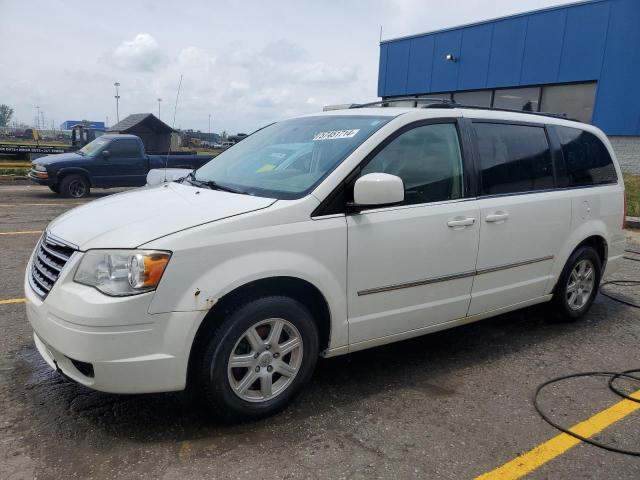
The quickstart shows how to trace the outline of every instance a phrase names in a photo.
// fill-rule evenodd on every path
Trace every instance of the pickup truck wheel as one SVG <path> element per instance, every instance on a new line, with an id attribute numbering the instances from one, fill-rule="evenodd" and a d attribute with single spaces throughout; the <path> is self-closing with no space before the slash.
<path id="1" fill-rule="evenodd" d="M 53 192 L 57 194 L 60 194 L 60 190 L 59 185 L 55 184 L 57 185 L 49 185 L 49 189 Z"/>
<path id="2" fill-rule="evenodd" d="M 63 178 L 60 184 L 60 192 L 63 196 L 73 198 L 82 198 L 88 196 L 90 192 L 90 185 L 87 179 L 83 175 L 69 175 Z"/>
<path id="3" fill-rule="evenodd" d="M 196 396 L 213 414 L 224 420 L 253 420 L 271 415 L 283 409 L 296 398 L 313 373 L 319 352 L 319 338 L 316 324 L 309 310 L 301 303 L 288 297 L 270 296 L 249 301 L 232 310 L 207 339 L 195 366 Z"/>

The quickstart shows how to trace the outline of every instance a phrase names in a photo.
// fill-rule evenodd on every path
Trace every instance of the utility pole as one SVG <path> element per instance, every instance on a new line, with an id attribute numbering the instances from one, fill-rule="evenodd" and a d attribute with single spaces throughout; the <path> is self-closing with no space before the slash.
<path id="1" fill-rule="evenodd" d="M 119 92 L 119 88 L 120 84 L 119 82 L 115 82 L 114 84 L 116 92 L 115 96 L 116 104 L 116 114 L 117 122 L 119 122 L 119 97 L 120 99 Z"/>
<path id="2" fill-rule="evenodd" d="M 36 120 L 36 129 L 39 129 L 40 115 L 40 108 L 37 104 L 35 107 L 37 111 Z"/>
<path id="3" fill-rule="evenodd" d="M 160 119 L 161 113 L 161 104 L 162 100 L 161 98 L 157 98 L 158 106 L 158 119 Z"/>
<path id="4" fill-rule="evenodd" d="M 208 131 L 209 137 L 211 134 L 211 117 L 212 117 L 210 113 L 208 116 Z"/>
<path id="5" fill-rule="evenodd" d="M 45 121 L 44 117 L 44 113 L 41 109 L 40 114 L 41 112 L 42 124 L 42 128 L 43 130 L 46 129 Z"/>

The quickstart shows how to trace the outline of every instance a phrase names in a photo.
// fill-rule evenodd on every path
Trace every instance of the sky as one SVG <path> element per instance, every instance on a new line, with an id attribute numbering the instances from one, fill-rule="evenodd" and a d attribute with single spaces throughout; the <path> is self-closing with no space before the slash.
<path id="1" fill-rule="evenodd" d="M 116 123 L 115 82 L 120 82 L 120 120 L 131 113 L 158 112 L 157 98 L 161 98 L 161 119 L 176 128 L 208 131 L 211 116 L 211 131 L 234 133 L 252 131 L 268 123 L 301 114 L 320 111 L 323 105 L 364 102 L 376 99 L 380 30 L 383 40 L 465 24 L 556 5 L 575 3 L 575 0 L 326 0 L 320 1 L 290 0 L 198 1 L 134 0 L 124 1 L 0 0 L 0 101 L 14 108 L 14 120 L 32 125 L 39 105 L 47 126 L 69 120 L 95 120 Z M 181 74 L 183 79 L 174 119 L 177 90 Z"/>

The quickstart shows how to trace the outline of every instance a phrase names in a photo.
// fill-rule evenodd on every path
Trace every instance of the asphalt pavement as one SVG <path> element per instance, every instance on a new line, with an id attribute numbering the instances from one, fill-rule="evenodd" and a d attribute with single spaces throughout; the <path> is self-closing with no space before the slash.
<path id="1" fill-rule="evenodd" d="M 99 190 L 87 200 L 64 199 L 39 186 L 1 185 L 0 190 L 0 382 L 0 479 L 133 478 L 193 479 L 200 478 L 285 479 L 310 478 L 419 478 L 468 479 L 488 473 L 485 478 L 542 478 L 640 479 L 640 458 L 613 453 L 580 442 L 552 457 L 544 447 L 531 470 L 520 460 L 502 477 L 494 470 L 521 455 L 531 460 L 531 450 L 556 438 L 559 432 L 544 422 L 533 409 L 532 396 L 538 384 L 553 377 L 574 372 L 640 368 L 640 311 L 600 295 L 585 319 L 576 323 L 557 323 L 546 306 L 538 306 L 442 332 L 354 354 L 321 361 L 309 387 L 297 402 L 274 418 L 238 425 L 222 425 L 212 420 L 184 393 L 125 396 L 95 392 L 70 382 L 49 369 L 35 349 L 21 299 L 24 268 L 42 229 L 56 216 L 77 205 L 113 192 Z M 556 421 L 571 427 L 622 401 L 607 389 L 604 378 L 567 380 L 544 391 L 542 405 Z M 609 422 L 594 438 L 620 448 L 640 449 L 640 409 Z M 604 287 L 628 300 L 640 303 L 640 287 Z M 615 278 L 640 279 L 640 262 L 629 260 Z M 631 392 L 640 385 L 621 384 Z"/>

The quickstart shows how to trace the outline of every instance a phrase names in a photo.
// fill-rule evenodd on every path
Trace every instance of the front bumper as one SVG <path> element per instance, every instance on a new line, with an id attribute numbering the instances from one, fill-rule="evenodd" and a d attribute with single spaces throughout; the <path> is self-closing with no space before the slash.
<path id="1" fill-rule="evenodd" d="M 47 173 L 43 172 L 39 172 L 32 169 L 28 174 L 28 178 L 34 183 L 45 186 L 55 185 L 56 179 L 51 176 Z M 46 173 L 46 176 L 42 175 Z"/>
<path id="2" fill-rule="evenodd" d="M 30 287 L 28 277 L 31 268 L 30 261 L 27 267 L 24 285 L 27 317 L 33 328 L 36 347 L 49 365 L 75 381 L 93 389 L 113 393 L 144 393 L 183 390 L 186 385 L 188 359 L 195 334 L 206 312 L 202 311 L 149 314 L 147 309 L 155 292 L 129 297 L 109 297 L 90 287 L 74 283 L 72 279 L 82 254 L 74 254 L 44 301 Z"/>

